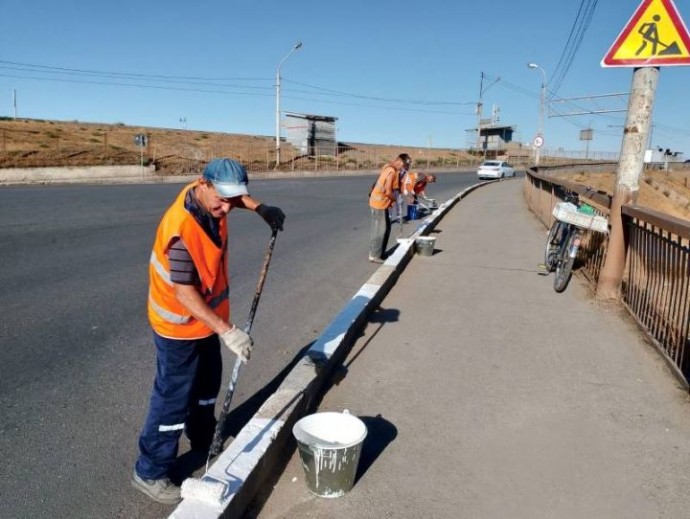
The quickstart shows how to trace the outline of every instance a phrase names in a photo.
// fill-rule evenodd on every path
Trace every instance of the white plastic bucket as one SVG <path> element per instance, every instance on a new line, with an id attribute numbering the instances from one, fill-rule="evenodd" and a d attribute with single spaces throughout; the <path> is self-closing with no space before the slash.
<path id="1" fill-rule="evenodd" d="M 339 497 L 352 490 L 363 442 L 367 434 L 366 424 L 346 411 L 342 413 L 332 412 L 315 413 L 301 419 L 293 426 L 293 434 L 296 438 L 307 486 L 310 491 L 320 497 L 333 498 Z"/>

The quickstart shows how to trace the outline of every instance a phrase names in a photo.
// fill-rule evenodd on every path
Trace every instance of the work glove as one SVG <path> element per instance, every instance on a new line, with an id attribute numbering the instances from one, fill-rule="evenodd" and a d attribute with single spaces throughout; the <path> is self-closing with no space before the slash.
<path id="1" fill-rule="evenodd" d="M 232 352 L 237 355 L 245 365 L 249 359 L 253 346 L 253 341 L 249 335 L 234 325 L 231 330 L 223 333 L 220 337 L 224 345 Z"/>
<path id="2" fill-rule="evenodd" d="M 273 231 L 279 230 L 282 231 L 283 229 L 283 224 L 285 219 L 285 215 L 281 209 L 277 207 L 269 206 L 261 204 L 256 208 L 256 212 L 266 221 Z"/>

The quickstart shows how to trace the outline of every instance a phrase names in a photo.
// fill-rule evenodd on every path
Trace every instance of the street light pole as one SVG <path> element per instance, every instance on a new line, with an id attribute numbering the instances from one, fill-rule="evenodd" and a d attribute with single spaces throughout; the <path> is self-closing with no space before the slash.
<path id="1" fill-rule="evenodd" d="M 281 80 L 280 69 L 282 65 L 293 52 L 302 47 L 302 41 L 296 43 L 283 59 L 279 63 L 276 70 L 276 107 L 275 122 L 276 130 L 275 128 L 276 140 L 276 158 L 275 169 L 278 169 L 280 164 L 280 78 Z"/>
<path id="2" fill-rule="evenodd" d="M 543 68 L 542 68 L 535 63 L 528 63 L 527 67 L 534 69 L 539 69 L 542 74 L 542 80 L 540 92 L 540 103 L 539 122 L 538 135 L 541 139 L 542 144 L 543 142 L 543 130 L 544 108 L 545 99 L 546 77 L 546 73 Z M 539 167 L 540 157 L 540 152 L 541 144 L 535 147 L 535 165 Z"/>

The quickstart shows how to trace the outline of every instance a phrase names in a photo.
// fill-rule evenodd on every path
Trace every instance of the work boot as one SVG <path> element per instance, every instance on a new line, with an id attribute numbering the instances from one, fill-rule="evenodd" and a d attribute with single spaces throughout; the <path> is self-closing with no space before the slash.
<path id="1" fill-rule="evenodd" d="M 169 478 L 155 479 L 151 480 L 142 478 L 137 474 L 135 469 L 133 475 L 132 486 L 137 489 L 153 500 L 162 504 L 173 505 L 179 503 L 181 499 L 180 487 L 173 484 Z"/>

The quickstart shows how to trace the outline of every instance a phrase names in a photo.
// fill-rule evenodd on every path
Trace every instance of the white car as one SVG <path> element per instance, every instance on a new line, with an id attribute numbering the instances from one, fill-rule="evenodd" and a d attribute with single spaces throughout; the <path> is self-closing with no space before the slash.
<path id="1" fill-rule="evenodd" d="M 515 176 L 515 172 L 512 166 L 507 161 L 486 161 L 480 165 L 477 171 L 477 175 L 479 179 L 495 179 Z"/>

